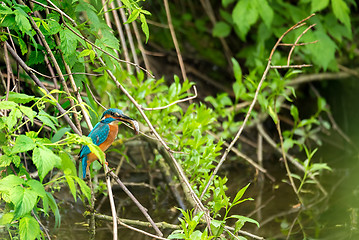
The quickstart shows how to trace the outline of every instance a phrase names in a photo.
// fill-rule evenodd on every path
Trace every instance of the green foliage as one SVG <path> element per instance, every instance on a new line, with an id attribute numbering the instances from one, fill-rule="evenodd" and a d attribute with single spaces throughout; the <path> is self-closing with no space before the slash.
<path id="1" fill-rule="evenodd" d="M 222 179 L 218 178 L 218 180 L 214 182 L 216 187 L 213 191 L 213 201 L 210 202 L 209 205 L 215 205 L 211 208 L 216 212 L 212 215 L 215 217 L 221 218 L 220 220 L 216 219 L 211 219 L 210 231 L 212 235 L 208 235 L 209 230 L 205 227 L 204 231 L 198 230 L 200 224 L 204 223 L 203 218 L 204 212 L 198 212 L 194 217 L 192 210 L 185 211 L 181 209 L 179 209 L 183 215 L 183 218 L 179 219 L 181 223 L 181 230 L 174 230 L 168 238 L 171 239 L 175 239 L 175 238 L 188 240 L 197 239 L 213 239 L 219 238 L 223 239 L 221 236 L 224 231 L 224 227 L 226 226 L 226 221 L 230 219 L 236 219 L 235 225 L 235 229 L 234 234 L 238 233 L 238 232 L 243 226 L 247 222 L 256 224 L 259 228 L 259 223 L 255 220 L 250 218 L 239 215 L 229 215 L 230 210 L 235 206 L 239 204 L 248 200 L 254 200 L 250 198 L 242 199 L 245 192 L 249 186 L 249 184 L 238 191 L 235 197 L 231 203 L 230 200 L 225 193 L 226 189 L 225 184 L 227 180 L 226 178 Z M 219 214 L 219 210 L 224 210 L 225 212 L 223 217 Z"/>
<path id="2" fill-rule="evenodd" d="M 73 73 L 82 73 L 88 70 L 102 74 L 91 78 L 81 74 L 75 74 L 75 90 L 87 90 L 86 103 L 79 103 L 78 99 L 61 90 L 51 90 L 52 97 L 42 89 L 27 89 L 28 94 L 10 92 L 6 101 L 4 96 L 0 102 L 0 110 L 6 110 L 6 114 L 0 118 L 0 196 L 5 205 L 0 222 L 10 230 L 17 229 L 20 239 L 39 239 L 42 233 L 34 216 L 41 212 L 47 216 L 53 212 L 57 227 L 60 223 L 59 207 L 53 196 L 54 192 L 67 185 L 74 200 L 91 201 L 90 189 L 78 175 L 72 153 L 74 146 L 85 145 L 104 163 L 105 155 L 88 137 L 81 137 L 72 133 L 55 106 L 59 103 L 71 117 L 76 113 L 81 120 L 81 115 L 75 108 L 80 107 L 92 116 L 93 123 L 97 122 L 97 114 L 100 110 L 85 84 L 89 84 L 104 106 L 119 108 L 133 112 L 132 118 L 143 120 L 124 94 L 120 94 L 114 83 L 110 81 L 106 70 L 111 70 L 119 81 L 143 108 L 163 107 L 193 95 L 193 83 L 175 76 L 171 84 L 167 84 L 165 79 L 145 78 L 143 71 L 134 75 L 124 70 L 117 60 L 110 55 L 116 56 L 122 49 L 116 34 L 105 23 L 103 6 L 97 1 L 73 1 L 56 1 L 57 6 L 77 22 L 77 27 L 68 19 L 62 19 L 56 11 L 47 12 L 35 3 L 35 9 L 39 10 L 44 18 L 33 17 L 34 10 L 11 1 L 4 1 L 0 6 L 0 26 L 9 28 L 11 36 L 5 31 L 0 33 L 0 40 L 4 41 L 11 37 L 20 48 L 26 63 L 35 69 L 43 70 L 46 50 L 36 42 L 30 18 L 32 18 L 43 34 L 61 69 L 66 69 L 62 57 Z M 235 58 L 228 58 L 233 67 L 233 81 L 232 88 L 234 96 L 224 93 L 206 97 L 204 102 L 194 102 L 183 108 L 176 104 L 149 113 L 148 117 L 162 137 L 174 151 L 174 155 L 184 169 L 195 192 L 200 195 L 205 188 L 218 161 L 224 140 L 231 140 L 242 124 L 240 120 L 248 111 L 248 104 L 238 108 L 241 102 L 252 102 L 263 69 L 273 41 L 283 33 L 283 29 L 309 15 L 311 11 L 323 12 L 312 21 L 318 24 L 316 31 L 305 34 L 301 40 L 308 42 L 318 40 L 319 44 L 303 46 L 296 52 L 301 60 L 313 62 L 317 68 L 336 69 L 337 61 L 335 56 L 341 45 L 352 38 L 349 3 L 342 0 L 324 0 L 300 1 L 295 7 L 286 1 L 248 0 L 221 0 L 219 13 L 222 18 L 208 31 L 208 18 L 189 14 L 181 15 L 181 21 L 174 20 L 174 26 L 181 28 L 180 32 L 188 38 L 200 55 L 221 67 L 227 63 L 212 37 L 239 40 L 246 43 L 233 49 Z M 283 132 L 285 152 L 305 151 L 306 160 L 296 159 L 305 169 L 304 175 L 292 174 L 299 184 L 299 194 L 305 193 L 304 188 L 313 181 L 308 177 L 318 175 L 321 171 L 331 169 L 324 163 L 316 163 L 312 160 L 316 150 L 311 151 L 306 147 L 313 143 L 321 145 L 321 139 L 318 135 L 320 128 L 330 129 L 330 124 L 318 116 L 327 110 L 325 99 L 317 97 L 317 110 L 309 116 L 303 117 L 294 101 L 296 97 L 294 88 L 289 86 L 290 80 L 302 71 L 290 71 L 286 73 L 271 71 L 261 90 L 256 107 L 251 113 L 250 125 L 264 117 L 271 117 L 274 123 L 278 123 L 284 101 L 290 105 L 287 114 L 293 117 L 293 126 Z M 208 239 L 221 238 L 228 221 L 235 220 L 235 235 L 247 223 L 259 224 L 256 220 L 233 213 L 233 207 L 252 198 L 243 198 L 249 184 L 239 190 L 232 200 L 227 194 L 227 178 L 216 175 L 203 199 L 213 218 L 209 226 L 203 226 L 203 212 L 179 209 L 184 217 L 180 219 L 181 229 L 172 233 L 168 238 L 197 239 Z M 145 18 L 151 14 L 142 8 L 137 0 L 121 0 L 128 14 L 126 25 L 138 20 L 148 42 L 150 29 Z M 273 63 L 285 63 L 287 56 L 278 52 L 273 57 Z M 169 45 L 168 35 L 154 34 L 153 39 Z M 25 161 L 31 162 L 38 175 L 34 180 L 30 176 L 30 169 L 26 168 Z M 300 32 L 288 36 L 285 41 L 292 42 L 299 36 Z M 98 57 L 104 58 L 106 67 L 99 63 Z M 153 164 L 162 156 L 156 154 Z M 239 160 L 229 155 L 229 159 L 235 162 Z M 241 144 L 235 144 L 236 149 L 241 149 Z M 194 25 L 190 28 L 186 26 L 189 22 Z M 76 106 L 70 106 L 70 98 Z M 42 82 L 48 82 L 41 77 Z M 40 128 L 34 125 L 40 123 Z M 58 38 L 60 42 L 53 41 Z"/>
<path id="3" fill-rule="evenodd" d="M 50 185 L 50 189 L 57 185 L 67 183 L 76 202 L 79 195 L 76 185 L 77 185 L 86 198 L 90 201 L 90 189 L 83 180 L 77 177 L 77 173 L 73 158 L 63 151 L 63 146 L 67 146 L 74 143 L 78 144 L 92 142 L 85 137 L 80 138 L 76 135 L 69 135 L 67 138 L 52 142 L 40 133 L 44 126 L 57 130 L 57 119 L 43 110 L 46 103 L 53 103 L 55 100 L 46 95 L 41 98 L 17 93 L 10 93 L 8 101 L 0 101 L 0 109 L 10 110 L 8 116 L 0 117 L 0 131 L 3 135 L 4 140 L 0 142 L 0 150 L 2 154 L 0 157 L 0 169 L 2 176 L 0 183 L 0 197 L 6 204 L 6 210 L 2 215 L 1 221 L 8 227 L 13 226 L 17 221 L 19 231 L 20 239 L 32 239 L 39 238 L 41 233 L 38 222 L 31 214 L 41 211 L 47 216 L 51 210 L 55 216 L 56 226 L 60 224 L 60 216 L 58 207 L 52 193 L 45 191 L 44 185 L 45 179 L 49 177 L 49 173 L 56 168 L 63 171 L 66 176 L 55 179 L 45 184 Z M 30 131 L 20 135 L 16 134 L 23 125 L 33 123 L 35 118 L 41 120 L 43 125 L 38 132 Z M 24 165 L 23 156 L 25 155 L 29 156 L 38 173 L 39 181 L 31 178 Z M 20 105 L 23 103 L 32 104 L 31 107 Z"/>

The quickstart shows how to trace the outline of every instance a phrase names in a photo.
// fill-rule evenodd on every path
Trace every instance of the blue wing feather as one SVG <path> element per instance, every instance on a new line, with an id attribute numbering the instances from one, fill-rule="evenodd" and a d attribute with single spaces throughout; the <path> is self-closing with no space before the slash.
<path id="1" fill-rule="evenodd" d="M 110 129 L 109 125 L 101 122 L 98 122 L 88 136 L 89 137 L 91 138 L 93 143 L 98 146 L 106 140 L 109 134 Z M 87 177 L 86 176 L 87 160 L 87 155 L 91 152 L 89 148 L 90 147 L 83 145 L 79 153 L 79 157 L 82 158 L 82 162 L 83 178 Z"/>

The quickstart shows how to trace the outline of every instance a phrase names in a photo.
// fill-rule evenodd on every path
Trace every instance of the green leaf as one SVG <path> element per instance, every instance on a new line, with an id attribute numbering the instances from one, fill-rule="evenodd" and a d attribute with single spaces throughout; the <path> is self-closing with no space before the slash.
<path id="1" fill-rule="evenodd" d="M 249 182 L 246 186 L 239 190 L 234 199 L 233 202 L 234 205 L 241 199 L 248 187 L 249 187 L 250 183 Z"/>
<path id="2" fill-rule="evenodd" d="M 84 57 L 90 55 L 91 51 L 92 52 L 94 51 L 91 49 L 84 49 L 78 56 L 79 58 Z"/>
<path id="3" fill-rule="evenodd" d="M 52 143 L 54 143 L 58 141 L 63 137 L 65 133 L 70 131 L 72 129 L 69 127 L 64 127 L 58 130 L 57 131 L 54 135 L 51 140 Z"/>
<path id="4" fill-rule="evenodd" d="M 74 177 L 68 174 L 72 172 L 68 169 L 67 169 L 64 171 L 65 175 L 66 181 L 69 187 L 71 194 L 72 194 L 75 201 L 75 203 L 77 199 L 76 192 L 76 188 L 73 178 Z"/>
<path id="5" fill-rule="evenodd" d="M 6 15 L 9 14 L 13 14 L 13 10 L 4 4 L 0 4 L 0 14 Z"/>
<path id="6" fill-rule="evenodd" d="M 24 188 L 20 186 L 16 186 L 10 193 L 10 198 L 13 203 L 14 203 L 15 207 L 15 218 L 17 218 L 23 216 L 28 213 L 34 208 L 37 201 L 38 194 L 34 191 L 30 189 Z"/>
<path id="7" fill-rule="evenodd" d="M 320 66 L 325 70 L 327 69 L 331 61 L 335 61 L 336 57 L 335 58 L 335 54 L 337 47 L 336 43 L 324 32 L 322 31 L 315 31 L 313 34 L 313 38 L 309 38 L 308 40 L 311 41 L 318 40 L 318 44 L 311 44 L 307 46 L 306 46 L 312 53 L 312 57 L 314 64 Z"/>
<path id="8" fill-rule="evenodd" d="M 0 167 L 6 167 L 10 165 L 12 161 L 12 156 L 5 155 L 1 155 L 0 158 Z"/>
<path id="9" fill-rule="evenodd" d="M 34 117 L 36 116 L 36 112 L 32 110 L 32 108 L 24 106 L 20 105 L 22 106 L 19 106 L 21 112 L 25 115 L 30 119 L 31 123 L 33 123 Z"/>
<path id="10" fill-rule="evenodd" d="M 259 223 L 255 220 L 244 216 L 236 215 L 232 215 L 228 218 L 234 218 L 238 219 L 237 223 L 238 221 L 242 227 L 244 224 L 244 223 L 248 222 L 253 223 L 257 225 L 257 227 L 260 227 Z M 236 227 L 236 230 L 238 230 L 241 228 L 237 229 Z"/>
<path id="11" fill-rule="evenodd" d="M 226 221 L 221 221 L 213 219 L 210 224 L 211 230 L 214 236 L 218 236 L 222 234 L 223 230 L 224 230 L 223 225 L 225 222 Z"/>
<path id="12" fill-rule="evenodd" d="M 19 156 L 17 155 L 3 155 L 1 156 L 0 157 L 0 167 L 6 167 L 10 165 L 12 162 L 17 167 L 19 167 L 21 160 Z"/>
<path id="13" fill-rule="evenodd" d="M 24 55 L 28 52 L 27 45 L 23 39 L 22 38 L 18 38 L 20 48 L 22 55 Z"/>
<path id="14" fill-rule="evenodd" d="M 311 12 L 314 13 L 322 10 L 328 6 L 329 2 L 329 0 L 311 0 Z"/>
<path id="15" fill-rule="evenodd" d="M 235 58 L 231 58 L 231 59 L 233 66 L 233 70 L 236 81 L 241 83 L 242 81 L 242 72 L 241 68 L 239 64 Z"/>
<path id="16" fill-rule="evenodd" d="M 255 0 L 256 2 L 256 6 L 258 10 L 259 14 L 267 28 L 270 28 L 272 23 L 274 14 L 273 10 L 268 3 L 268 1 L 266 0 Z"/>
<path id="17" fill-rule="evenodd" d="M 27 103 L 36 99 L 36 97 L 27 95 L 27 94 L 20 93 L 14 92 L 9 92 L 9 94 L 8 101 L 12 101 L 17 103 L 21 103 L 22 104 Z M 5 97 L 5 96 L 1 98 L 4 99 Z"/>
<path id="18" fill-rule="evenodd" d="M 268 113 L 271 117 L 275 124 L 279 123 L 278 122 L 278 116 L 276 112 L 274 110 L 272 106 L 268 106 Z"/>
<path id="19" fill-rule="evenodd" d="M 216 23 L 212 31 L 212 35 L 215 37 L 226 37 L 230 34 L 231 30 L 231 26 L 224 22 L 220 21 Z"/>
<path id="20" fill-rule="evenodd" d="M 344 0 L 332 0 L 332 7 L 334 14 L 339 21 L 340 21 L 346 26 L 349 31 L 351 31 L 351 26 L 350 15 L 349 17 L 350 10 Z"/>
<path id="21" fill-rule="evenodd" d="M 27 61 L 28 65 L 31 66 L 45 62 L 44 61 L 44 53 L 40 51 L 31 51 L 30 54 L 29 59 Z"/>
<path id="22" fill-rule="evenodd" d="M 141 25 L 142 30 L 144 33 L 146 37 L 146 41 L 145 41 L 147 44 L 149 37 L 149 29 L 147 24 L 145 15 L 141 13 L 140 15 Z"/>
<path id="23" fill-rule="evenodd" d="M 51 209 L 54 214 L 55 218 L 55 228 L 60 226 L 61 221 L 61 215 L 60 215 L 58 207 L 54 198 L 51 194 L 52 193 L 46 192 L 47 198 L 46 202 L 47 201 Z"/>
<path id="24" fill-rule="evenodd" d="M 0 109 L 4 109 L 8 110 L 10 109 L 14 109 L 19 105 L 12 101 L 1 101 L 0 104 Z"/>
<path id="25" fill-rule="evenodd" d="M 101 164 L 104 163 L 105 159 L 105 155 L 103 151 L 96 145 L 92 143 L 91 143 L 87 146 L 89 147 L 91 152 L 95 154 L 98 158 L 100 160 Z"/>
<path id="26" fill-rule="evenodd" d="M 74 178 L 79 185 L 82 193 L 83 193 L 89 202 L 91 202 L 91 190 L 87 184 L 81 179 L 78 177 L 74 177 Z"/>
<path id="27" fill-rule="evenodd" d="M 240 0 L 242 1 L 238 1 L 233 10 L 232 15 L 233 21 L 235 25 L 239 32 L 239 35 L 242 40 L 245 40 L 245 38 L 251 26 L 257 21 L 258 17 L 258 10 L 256 6 L 255 7 L 255 2 L 251 0 Z"/>
<path id="28" fill-rule="evenodd" d="M 41 181 L 42 182 L 47 173 L 60 163 L 61 159 L 49 149 L 43 146 L 39 147 L 36 147 L 33 152 L 33 161 L 38 170 L 40 179 Z"/>
<path id="29" fill-rule="evenodd" d="M 19 228 L 20 240 L 33 240 L 39 237 L 40 237 L 40 228 L 39 224 L 34 217 L 33 217 L 29 214 L 20 219 L 19 224 Z"/>
<path id="30" fill-rule="evenodd" d="M 68 56 L 72 54 L 75 54 L 77 46 L 77 37 L 73 32 L 66 28 L 60 30 L 60 35 L 61 43 L 60 48 L 65 56 Z"/>
<path id="31" fill-rule="evenodd" d="M 102 30 L 103 37 L 102 38 L 102 43 L 109 47 L 114 49 L 119 50 L 119 40 L 115 37 L 111 31 Z M 90 57 L 92 53 L 93 54 L 95 53 L 90 52 L 90 53 Z"/>
<path id="32" fill-rule="evenodd" d="M 12 131 L 12 130 L 17 123 L 19 118 L 21 118 L 22 114 L 20 110 L 17 108 L 16 108 L 12 110 L 9 115 L 6 119 L 6 123 L 7 125 L 9 130 Z"/>
<path id="33" fill-rule="evenodd" d="M 2 225 L 3 226 L 11 223 L 14 217 L 14 213 L 12 212 L 8 212 L 4 214 L 0 217 L 0 225 Z"/>
<path id="34" fill-rule="evenodd" d="M 31 138 L 25 135 L 19 135 L 16 139 L 14 146 L 12 149 L 11 153 L 14 154 L 18 153 L 23 152 L 29 151 L 35 148 L 36 144 L 35 143 Z"/>
<path id="35" fill-rule="evenodd" d="M 55 131 L 57 131 L 55 124 L 56 122 L 56 118 L 50 115 L 43 111 L 39 111 L 41 112 L 35 117 L 37 118 L 45 125 L 50 127 Z"/>
<path id="36" fill-rule="evenodd" d="M 77 176 L 76 166 L 75 165 L 71 159 L 68 153 L 61 151 L 59 155 L 61 159 L 61 164 L 62 170 L 65 172 L 68 168 L 69 172 L 68 174 L 72 176 Z"/>
<path id="37" fill-rule="evenodd" d="M 56 21 L 53 19 L 49 19 L 48 18 L 47 23 L 48 28 L 47 33 L 45 31 L 44 35 L 52 35 L 56 34 L 61 30 L 61 26 L 58 21 Z"/>
<path id="38" fill-rule="evenodd" d="M 46 197 L 46 192 L 44 186 L 38 181 L 34 179 L 31 179 L 27 181 L 26 184 L 33 190 L 42 198 Z"/>
<path id="39" fill-rule="evenodd" d="M 125 23 L 123 24 L 127 24 L 132 22 L 136 20 L 140 14 L 141 13 L 140 9 L 134 9 L 131 13 L 129 17 Z"/>
<path id="40" fill-rule="evenodd" d="M 24 184 L 24 180 L 21 178 L 15 175 L 13 175 L 11 174 L 0 180 L 0 192 L 5 191 L 11 190 L 12 189 L 16 186 L 18 186 L 22 184 Z"/>
<path id="41" fill-rule="evenodd" d="M 293 117 L 293 118 L 296 123 L 299 119 L 299 113 L 297 107 L 295 105 L 291 105 L 290 112 L 290 113 Z"/>
<path id="42" fill-rule="evenodd" d="M 24 11 L 19 8 L 14 11 L 15 16 L 15 20 L 20 30 L 24 33 L 26 33 L 32 29 L 31 25 L 27 17 L 27 15 Z"/>

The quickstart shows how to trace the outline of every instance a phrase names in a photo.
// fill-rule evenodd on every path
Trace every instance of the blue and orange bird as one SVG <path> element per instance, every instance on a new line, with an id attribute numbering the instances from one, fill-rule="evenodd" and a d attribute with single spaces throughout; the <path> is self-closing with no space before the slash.
<path id="1" fill-rule="evenodd" d="M 118 125 L 119 121 L 131 124 L 136 134 L 138 134 L 139 130 L 138 122 L 135 120 L 123 114 L 122 110 L 111 108 L 104 112 L 102 116 L 101 121 L 97 123 L 88 136 L 91 138 L 93 143 L 98 146 L 102 151 L 106 151 L 114 141 L 118 133 Z M 89 147 L 84 145 L 79 152 L 79 156 L 82 160 L 83 179 L 85 178 L 90 164 L 98 159 L 96 155 L 90 151 Z"/>

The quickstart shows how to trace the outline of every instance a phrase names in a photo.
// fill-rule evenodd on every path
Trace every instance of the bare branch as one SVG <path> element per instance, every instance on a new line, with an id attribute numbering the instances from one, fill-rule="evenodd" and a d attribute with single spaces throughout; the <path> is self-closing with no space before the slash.
<path id="1" fill-rule="evenodd" d="M 287 62 L 287 66 L 291 65 L 290 64 L 290 62 L 291 56 L 298 42 L 305 33 L 316 25 L 317 24 L 312 24 L 299 35 L 291 48 L 289 53 L 288 55 Z"/>
<path id="2" fill-rule="evenodd" d="M 288 65 L 290 66 L 284 65 L 278 65 L 270 66 L 270 68 L 275 69 L 281 69 L 296 68 L 301 68 L 308 67 L 312 67 L 312 65 L 310 64 L 303 64 L 301 65 Z"/>
<path id="3" fill-rule="evenodd" d="M 151 224 L 154 229 L 159 236 L 162 237 L 163 235 L 162 233 L 158 228 L 150 216 L 147 212 L 147 209 L 144 208 L 133 195 L 122 182 L 118 177 L 118 176 L 111 171 L 110 170 L 109 172 L 107 167 L 107 172 L 120 186 L 123 190 L 131 199 L 141 211 L 147 219 Z"/>

